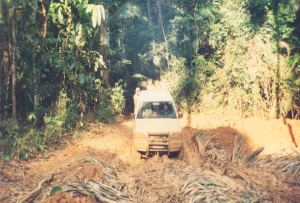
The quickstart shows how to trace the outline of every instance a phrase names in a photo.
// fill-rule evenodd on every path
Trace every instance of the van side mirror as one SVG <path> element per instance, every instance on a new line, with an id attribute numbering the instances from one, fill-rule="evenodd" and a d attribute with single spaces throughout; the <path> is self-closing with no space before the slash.
<path id="1" fill-rule="evenodd" d="M 130 119 L 134 119 L 135 115 L 136 114 L 132 113 L 131 112 Z"/>
<path id="2" fill-rule="evenodd" d="M 183 113 L 178 113 L 178 118 L 183 118 Z"/>

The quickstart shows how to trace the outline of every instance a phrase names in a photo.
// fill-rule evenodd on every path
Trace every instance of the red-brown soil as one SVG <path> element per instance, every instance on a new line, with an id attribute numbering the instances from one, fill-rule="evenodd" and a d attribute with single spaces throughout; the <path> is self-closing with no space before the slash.
<path id="1" fill-rule="evenodd" d="M 55 203 L 53 202 L 62 203 L 94 203 L 93 199 L 91 197 L 82 195 L 76 197 L 72 197 L 72 194 L 68 192 L 64 192 L 60 191 L 51 196 L 47 197 L 43 202 L 44 203 Z"/>
<path id="2" fill-rule="evenodd" d="M 300 152 L 300 120 L 280 119 L 243 119 L 223 116 L 221 117 L 216 117 L 206 116 L 202 114 L 196 114 L 190 116 L 190 127 L 202 129 L 206 129 L 214 131 L 217 136 L 217 138 L 224 147 L 228 146 L 229 149 L 232 148 L 235 136 L 236 135 L 241 134 L 245 135 L 248 139 L 248 145 L 255 149 L 259 147 L 263 147 L 265 148 L 261 155 L 265 155 L 270 154 L 277 152 L 282 151 L 282 153 L 288 153 L 294 150 Z M 182 122 L 183 126 L 188 124 L 187 119 Z"/>
<path id="3" fill-rule="evenodd" d="M 197 145 L 193 139 L 192 135 L 198 128 L 206 131 L 216 138 L 212 139 L 219 144 L 224 150 L 231 151 L 233 146 L 234 140 L 237 134 L 246 134 L 248 138 L 248 145 L 256 147 L 265 146 L 264 154 L 272 153 L 283 149 L 290 148 L 298 150 L 294 145 L 293 140 L 290 134 L 293 134 L 295 143 L 299 145 L 300 137 L 300 121 L 287 120 L 285 125 L 282 120 L 271 120 L 267 121 L 258 119 L 236 120 L 228 120 L 212 118 L 208 118 L 201 115 L 193 115 L 190 123 L 190 127 L 186 127 L 186 120 L 181 120 L 183 132 L 184 148 L 184 154 L 179 154 L 178 157 L 169 158 L 165 156 L 159 157 L 154 157 L 150 159 L 134 160 L 131 157 L 131 142 L 133 123 L 132 121 L 120 121 L 113 124 L 107 124 L 98 129 L 92 129 L 88 132 L 78 133 L 80 138 L 70 142 L 62 149 L 58 150 L 28 161 L 15 161 L 17 160 L 6 161 L 0 160 L 0 202 L 16 202 L 17 198 L 37 188 L 38 183 L 51 173 L 55 173 L 53 179 L 48 183 L 43 184 L 41 191 L 34 202 L 93 202 L 92 198 L 81 195 L 72 198 L 71 193 L 63 192 L 59 192 L 52 196 L 49 196 L 51 189 L 56 186 L 61 186 L 64 190 L 71 182 L 76 182 L 75 175 L 81 178 L 92 179 L 101 182 L 103 176 L 101 167 L 95 163 L 85 162 L 84 158 L 88 154 L 98 159 L 108 163 L 119 172 L 126 175 L 135 172 L 138 174 L 143 172 L 148 166 L 154 167 L 170 166 L 170 164 L 175 166 L 188 165 L 195 167 L 201 167 L 201 161 L 198 155 Z M 130 194 L 132 198 L 139 199 L 134 194 Z M 138 183 L 131 182 L 127 185 Z M 163 198 L 156 199 L 162 201 Z M 172 197 L 163 197 L 166 199 Z"/>

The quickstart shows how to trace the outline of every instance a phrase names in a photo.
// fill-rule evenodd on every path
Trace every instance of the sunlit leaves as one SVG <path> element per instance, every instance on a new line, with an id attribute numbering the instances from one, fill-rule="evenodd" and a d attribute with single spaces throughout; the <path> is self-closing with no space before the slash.
<path id="1" fill-rule="evenodd" d="M 134 18 L 134 16 L 136 16 L 140 18 L 142 17 L 141 7 L 134 4 L 130 2 L 127 2 L 119 9 L 118 10 L 114 15 L 109 18 L 109 21 L 115 20 L 117 17 L 130 18 Z"/>
<path id="2" fill-rule="evenodd" d="M 101 56 L 100 54 L 99 59 L 98 57 L 95 61 L 94 67 L 94 71 L 97 72 L 97 71 L 100 66 L 104 68 L 106 68 L 105 62 L 104 62 L 102 54 Z"/>
<path id="3" fill-rule="evenodd" d="M 81 36 L 83 29 L 83 25 L 79 23 L 77 25 L 76 23 L 75 30 L 79 36 L 80 34 Z"/>
<path id="4" fill-rule="evenodd" d="M 29 120 L 35 120 L 36 118 L 35 114 L 31 113 L 28 117 Z"/>
<path id="5" fill-rule="evenodd" d="M 52 17 L 53 22 L 55 23 L 58 18 L 59 23 L 62 24 L 64 23 L 64 14 L 66 14 L 70 17 L 72 16 L 71 13 L 72 12 L 71 5 L 72 5 L 72 7 L 77 9 L 81 12 L 88 14 L 91 13 L 91 18 L 93 27 L 100 26 L 102 17 L 104 21 L 105 19 L 105 13 L 103 5 L 87 4 L 87 1 L 72 1 L 72 4 L 70 4 L 71 0 L 61 0 L 61 3 L 56 3 L 52 2 L 50 6 L 48 15 Z"/>
<path id="6" fill-rule="evenodd" d="M 141 18 L 142 14 L 141 13 L 141 8 L 138 6 L 133 4 L 129 4 L 127 7 L 127 11 L 128 15 L 132 18 L 132 17 L 136 16 L 140 18 Z"/>
<path id="7" fill-rule="evenodd" d="M 104 21 L 105 19 L 105 14 L 104 7 L 102 5 L 86 4 L 82 4 L 84 5 L 80 5 L 79 8 L 85 10 L 87 14 L 88 13 L 91 13 L 92 15 L 92 23 L 93 27 L 96 27 L 98 24 L 100 27 L 101 21 L 101 19 L 102 17 Z"/>
<path id="8" fill-rule="evenodd" d="M 56 22 L 56 21 L 58 18 L 58 16 L 62 15 L 61 12 L 61 4 L 59 3 L 51 3 L 48 14 L 48 16 L 51 16 L 52 18 L 52 20 L 55 24 Z"/>
<path id="9" fill-rule="evenodd" d="M 101 23 L 101 14 L 100 16 L 101 12 L 100 8 L 98 5 L 97 11 L 98 21 L 98 25 L 102 24 Z M 96 25 L 93 25 L 93 27 L 96 27 Z M 104 15 L 104 20 L 105 18 L 105 13 Z M 101 7 L 103 7 L 102 5 Z M 93 22 L 93 24 L 94 24 L 94 23 Z"/>
<path id="10" fill-rule="evenodd" d="M 63 23 L 63 16 L 62 11 L 62 7 L 58 7 L 58 19 L 61 24 Z"/>
<path id="11" fill-rule="evenodd" d="M 65 6 L 68 6 L 69 0 L 65 0 Z M 60 0 L 62 1 L 64 0 Z"/>
<path id="12" fill-rule="evenodd" d="M 96 14 L 98 9 L 95 7 L 93 7 L 93 11 L 92 18 L 93 27 L 96 27 L 97 23 L 97 15 Z M 101 18 L 100 19 L 101 21 Z M 100 25 L 100 22 L 99 23 Z"/>
<path id="13" fill-rule="evenodd" d="M 104 10 L 104 7 L 102 6 L 101 7 L 98 7 L 99 11 L 98 11 L 98 21 L 101 22 L 101 16 L 100 16 L 100 12 L 102 14 L 102 17 L 105 20 L 105 10 Z M 100 10 L 101 10 L 101 11 Z"/>

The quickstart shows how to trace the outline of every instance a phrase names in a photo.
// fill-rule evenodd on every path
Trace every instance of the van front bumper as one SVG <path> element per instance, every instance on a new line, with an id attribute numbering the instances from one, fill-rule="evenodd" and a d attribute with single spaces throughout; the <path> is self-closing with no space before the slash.
<path id="1" fill-rule="evenodd" d="M 147 137 L 147 139 L 133 139 L 133 142 L 136 150 L 140 152 L 144 152 L 144 153 L 148 154 L 151 152 L 167 152 L 169 155 L 171 152 L 175 152 L 180 151 L 182 144 L 182 139 L 170 139 L 168 135 L 168 138 L 165 137 L 164 139 L 160 138 L 160 135 L 154 134 L 149 134 Z"/>

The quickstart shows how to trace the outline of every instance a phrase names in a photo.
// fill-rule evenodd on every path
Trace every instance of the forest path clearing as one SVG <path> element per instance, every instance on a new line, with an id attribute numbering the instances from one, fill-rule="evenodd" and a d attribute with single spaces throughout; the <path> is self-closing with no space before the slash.
<path id="1" fill-rule="evenodd" d="M 199 194 L 199 198 L 204 195 L 207 199 L 219 196 L 213 192 L 218 191 L 223 194 L 222 199 L 230 197 L 238 201 L 241 195 L 245 182 L 238 178 L 231 178 L 230 174 L 224 175 L 223 169 L 208 165 L 202 165 L 198 153 L 197 145 L 195 141 L 192 137 L 192 133 L 198 130 L 196 128 L 186 127 L 186 120 L 180 120 L 183 128 L 184 154 L 182 160 L 165 156 L 158 157 L 156 156 L 149 159 L 135 160 L 131 159 L 131 142 L 133 122 L 124 120 L 111 124 L 106 124 L 100 127 L 94 124 L 88 132 L 83 132 L 80 138 L 69 143 L 63 149 L 48 153 L 45 158 L 42 157 L 28 161 L 6 161 L 1 163 L 0 202 L 16 202 L 18 196 L 22 196 L 25 192 L 29 192 L 33 191 L 41 180 L 53 173 L 54 177 L 49 183 L 45 183 L 34 202 L 79 202 L 93 202 L 92 198 L 81 195 L 73 197 L 67 192 L 59 192 L 52 196 L 49 196 L 51 190 L 56 186 L 60 186 L 65 190 L 68 184 L 77 182 L 75 175 L 83 178 L 87 180 L 92 179 L 99 182 L 103 182 L 103 172 L 100 166 L 92 162 L 85 162 L 84 159 L 87 154 L 99 160 L 107 163 L 119 173 L 119 183 L 124 185 L 123 192 L 127 193 L 133 202 L 184 202 L 188 200 L 189 196 L 181 190 L 185 185 L 186 191 L 191 192 L 194 186 L 187 184 L 187 181 L 194 178 L 202 181 L 200 185 L 204 186 L 213 184 L 215 188 L 207 188 L 206 192 Z M 234 121 L 229 122 L 205 118 L 198 116 L 193 116 L 190 124 L 202 129 L 204 132 L 215 136 L 214 141 L 220 145 L 226 152 L 232 151 L 235 135 L 241 132 L 232 127 L 232 123 L 238 123 Z M 267 130 L 271 131 L 265 134 L 273 134 L 273 127 L 269 127 L 260 120 L 254 121 Z M 295 188 L 290 188 L 286 185 L 280 185 L 281 189 L 287 193 L 291 192 L 295 192 Z M 281 127 L 275 122 L 283 122 L 280 120 L 269 122 L 271 126 Z M 248 131 L 245 133 L 254 140 L 254 136 L 248 133 L 257 131 Z M 247 121 L 244 120 L 244 129 L 248 129 Z M 286 136 L 284 131 L 278 131 L 276 135 L 281 132 L 281 136 Z M 299 123 L 296 122 L 292 127 L 296 130 Z M 279 191 L 278 196 L 273 199 L 282 198 Z M 273 185 L 279 185 L 278 181 L 275 181 Z M 265 173 L 264 177 L 271 175 Z M 262 194 L 269 198 L 268 194 Z M 258 138 L 263 139 L 258 134 Z M 269 137 L 267 140 L 261 143 L 269 141 Z M 249 123 L 254 122 L 250 119 Z"/>

